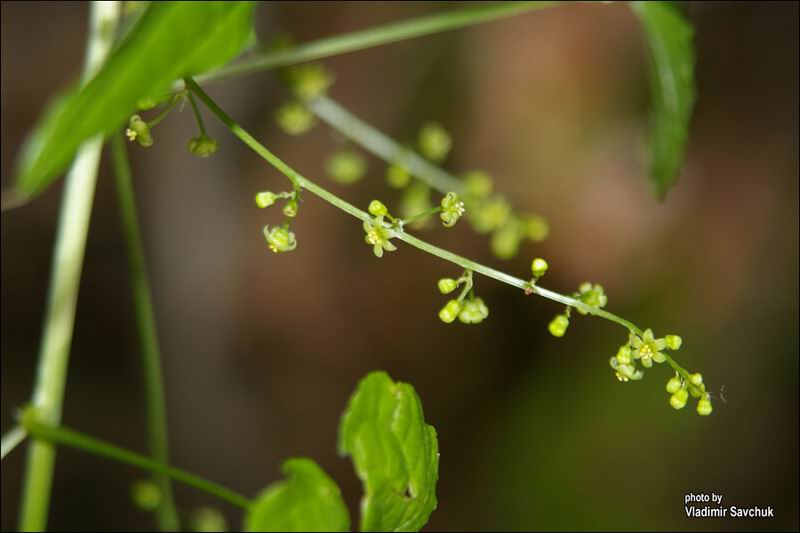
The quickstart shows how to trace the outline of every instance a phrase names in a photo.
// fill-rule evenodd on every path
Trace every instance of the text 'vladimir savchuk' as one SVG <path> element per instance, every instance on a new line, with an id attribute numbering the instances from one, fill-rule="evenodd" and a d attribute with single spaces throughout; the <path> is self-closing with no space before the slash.
<path id="1" fill-rule="evenodd" d="M 733 505 L 726 507 L 722 506 L 723 495 L 714 493 L 708 494 L 702 493 L 698 494 L 690 493 L 684 495 L 684 507 L 687 517 L 694 518 L 719 517 L 728 518 L 770 518 L 774 517 L 774 510 L 771 506 L 761 507 L 756 506 L 750 507 L 740 507 Z"/>

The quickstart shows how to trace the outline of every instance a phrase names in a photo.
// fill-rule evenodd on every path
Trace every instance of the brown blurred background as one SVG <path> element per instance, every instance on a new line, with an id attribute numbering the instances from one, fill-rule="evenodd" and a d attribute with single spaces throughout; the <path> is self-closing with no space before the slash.
<path id="1" fill-rule="evenodd" d="M 453 133 L 454 149 L 445 167 L 456 172 L 485 168 L 518 208 L 546 215 L 553 229 L 545 245 L 526 245 L 514 261 L 493 259 L 486 240 L 462 224 L 451 231 L 433 230 L 426 239 L 523 277 L 534 254 L 548 258 L 551 268 L 543 285 L 567 293 L 586 279 L 605 285 L 611 310 L 657 332 L 682 334 L 681 363 L 704 374 L 711 391 L 725 390 L 708 420 L 667 406 L 667 369 L 653 369 L 641 383 L 621 385 L 614 379 L 607 360 L 626 338 L 623 329 L 602 320 L 577 317 L 563 340 L 548 336 L 546 324 L 561 307 L 480 277 L 476 286 L 492 313 L 482 326 L 443 325 L 435 316 L 444 299 L 435 288 L 437 278 L 458 273 L 453 267 L 406 246 L 378 261 L 364 243 L 361 224 L 308 194 L 295 228 L 300 245 L 294 253 L 276 256 L 264 244 L 260 228 L 280 215 L 254 208 L 254 192 L 285 187 L 286 181 L 208 118 L 221 149 L 211 160 L 194 159 L 183 146 L 195 129 L 189 112 L 171 116 L 155 130 L 156 145 L 147 150 L 130 147 L 164 357 L 173 463 L 251 495 L 276 479 L 283 459 L 304 454 L 317 460 L 340 484 L 354 519 L 361 490 L 349 461 L 336 456 L 337 420 L 359 377 L 376 368 L 415 385 L 441 441 L 439 505 L 427 529 L 797 530 L 798 524 L 798 3 L 708 2 L 687 6 L 696 29 L 698 97 L 686 169 L 664 203 L 654 201 L 644 175 L 641 147 L 647 105 L 646 61 L 640 28 L 626 5 L 572 4 L 467 29 L 352 53 L 325 61 L 338 79 L 330 94 L 353 112 L 399 140 L 412 140 L 423 120 L 439 120 Z M 142 383 L 118 207 L 106 160 L 99 179 L 80 292 L 64 418 L 66 424 L 138 450 L 146 449 Z M 10 187 L 16 152 L 49 98 L 77 77 L 82 62 L 87 12 L 86 4 L 2 2 L 2 186 Z M 27 402 L 32 388 L 61 188 L 58 184 L 30 205 L 2 214 L 2 431 L 12 427 L 15 408 Z M 323 176 L 325 157 L 342 141 L 323 124 L 299 140 L 282 134 L 270 117 L 286 96 L 270 72 L 210 87 L 221 105 L 289 164 L 360 206 L 375 197 L 397 201 L 382 179 L 385 165 L 371 157 L 368 178 L 350 189 L 332 183 Z M 63 448 L 58 457 L 49 527 L 59 530 L 125 530 L 154 527 L 151 517 L 133 507 L 128 488 L 143 473 Z M 261 4 L 257 14 L 261 38 L 289 31 L 299 42 L 457 6 L 440 3 L 327 3 Z M 775 507 L 773 520 L 687 520 L 682 506 L 684 492 L 722 492 L 725 505 Z M 15 529 L 25 449 L 19 449 L 2 463 L 2 529 Z M 183 511 L 218 502 L 177 484 L 178 503 Z M 241 526 L 237 510 L 221 504 L 232 528 Z"/>

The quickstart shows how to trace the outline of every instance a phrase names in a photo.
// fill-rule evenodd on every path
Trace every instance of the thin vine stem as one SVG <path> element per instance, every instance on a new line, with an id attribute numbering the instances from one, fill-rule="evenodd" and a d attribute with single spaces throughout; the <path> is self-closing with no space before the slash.
<path id="1" fill-rule="evenodd" d="M 553 1 L 515 1 L 513 2 L 496 2 L 432 14 L 321 39 L 283 50 L 271 51 L 257 54 L 198 78 L 201 83 L 221 81 L 240 76 L 319 59 L 450 30 L 457 29 L 492 21 L 526 12 L 547 8 L 559 4 Z"/>
<path id="2" fill-rule="evenodd" d="M 169 465 L 124 448 L 65 427 L 60 427 L 42 422 L 35 417 L 36 412 L 32 409 L 22 415 L 22 423 L 26 430 L 36 438 L 45 440 L 50 443 L 78 449 L 92 454 L 139 468 L 161 476 L 167 476 L 175 480 L 226 501 L 240 508 L 247 509 L 252 505 L 250 499 L 228 488 L 181 469 Z"/>
<path id="3" fill-rule="evenodd" d="M 169 464 L 168 430 L 160 348 L 150 286 L 138 217 L 129 161 L 122 131 L 111 138 L 111 148 L 116 186 L 129 263 L 130 279 L 143 370 L 150 455 L 156 460 L 165 464 Z M 154 479 L 161 491 L 162 497 L 156 512 L 156 519 L 162 531 L 175 531 L 180 527 L 171 484 L 167 476 L 157 474 Z"/>
<path id="4" fill-rule="evenodd" d="M 196 102 L 192 93 L 191 92 L 187 95 L 197 124 L 201 134 L 205 137 L 207 134 L 203 120 L 200 112 L 197 106 Z"/>
<path id="5" fill-rule="evenodd" d="M 102 146 L 102 136 L 98 136 L 82 144 L 66 177 L 54 248 L 46 312 L 36 378 L 32 401 L 47 423 L 58 424 L 61 418 L 75 314 L 89 224 Z M 19 529 L 26 531 L 46 530 L 55 458 L 55 448 L 48 442 L 35 438 L 29 447 L 22 491 Z M 90 12 L 90 27 L 82 80 L 87 81 L 100 69 L 113 45 L 115 32 L 121 13 L 121 1 L 108 2 L 92 2 Z"/>
<path id="6" fill-rule="evenodd" d="M 414 236 L 403 230 L 388 226 L 396 231 L 394 237 L 422 251 L 471 271 L 522 290 L 527 294 L 534 294 L 571 307 L 620 325 L 629 332 L 642 337 L 643 331 L 632 322 L 603 309 L 589 305 L 580 300 L 545 288 L 538 285 L 484 265 L 427 242 Z M 358 208 L 298 173 L 255 139 L 218 106 L 210 96 L 191 78 L 184 78 L 186 85 L 233 134 L 290 180 L 293 184 L 298 185 L 343 211 L 362 221 L 374 223 L 373 217 L 368 213 Z M 690 374 L 671 358 L 667 356 L 667 363 L 685 378 Z"/>

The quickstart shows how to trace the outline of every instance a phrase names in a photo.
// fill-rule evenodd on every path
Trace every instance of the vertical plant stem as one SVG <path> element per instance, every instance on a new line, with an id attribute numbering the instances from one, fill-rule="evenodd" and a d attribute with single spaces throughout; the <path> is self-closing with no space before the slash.
<path id="1" fill-rule="evenodd" d="M 121 217 L 127 246 L 131 283 L 144 375 L 145 397 L 147 416 L 149 448 L 151 456 L 160 463 L 169 464 L 166 407 L 165 403 L 160 351 L 154 310 L 138 218 L 130 167 L 122 133 L 118 132 L 111 139 L 112 156 Z M 162 498 L 156 514 L 159 527 L 163 531 L 174 531 L 180 528 L 170 480 L 165 474 L 155 474 L 154 478 L 161 490 Z"/>
<path id="2" fill-rule="evenodd" d="M 78 292 L 103 137 L 97 137 L 86 142 L 79 151 L 66 177 L 55 242 L 47 307 L 35 386 L 32 401 L 39 411 L 44 422 L 56 425 L 60 423 Z M 19 524 L 23 531 L 38 531 L 46 528 L 56 450 L 51 443 L 35 438 L 29 447 L 23 490 Z M 83 76 L 85 82 L 99 69 L 111 49 L 121 9 L 121 2 L 93 2 L 91 6 L 89 34 Z"/>

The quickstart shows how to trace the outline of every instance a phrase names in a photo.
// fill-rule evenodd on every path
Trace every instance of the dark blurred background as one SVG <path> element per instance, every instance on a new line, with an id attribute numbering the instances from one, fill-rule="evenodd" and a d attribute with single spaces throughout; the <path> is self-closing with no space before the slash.
<path id="1" fill-rule="evenodd" d="M 255 191 L 285 187 L 287 181 L 208 118 L 221 149 L 211 160 L 194 159 L 183 146 L 196 129 L 188 112 L 172 115 L 155 130 L 156 145 L 147 150 L 130 145 L 164 358 L 173 463 L 251 495 L 280 477 L 280 463 L 289 456 L 310 455 L 340 483 L 354 519 L 361 490 L 349 461 L 335 455 L 338 418 L 359 378 L 376 368 L 415 385 L 441 441 L 439 505 L 427 529 L 752 530 L 798 529 L 798 3 L 702 2 L 687 6 L 696 29 L 698 98 L 686 168 L 663 204 L 654 200 L 645 178 L 641 145 L 646 123 L 646 60 L 640 28 L 626 5 L 572 4 L 492 23 L 340 56 L 325 62 L 338 79 L 330 94 L 361 117 L 399 140 L 412 140 L 423 120 L 437 119 L 453 133 L 454 149 L 445 167 L 458 173 L 475 168 L 487 170 L 519 209 L 545 214 L 552 226 L 545 245 L 526 245 L 515 260 L 499 261 L 465 223 L 451 231 L 433 230 L 426 238 L 493 266 L 525 277 L 534 254 L 548 258 L 551 268 L 543 285 L 567 293 L 586 279 L 604 284 L 613 311 L 661 334 L 680 333 L 685 341 L 678 358 L 688 369 L 702 371 L 717 400 L 711 418 L 670 409 L 664 368 L 653 369 L 641 383 L 619 385 L 607 364 L 626 332 L 603 320 L 577 317 L 563 340 L 550 337 L 545 326 L 561 307 L 480 277 L 476 284 L 492 313 L 482 326 L 444 325 L 435 316 L 444 299 L 436 290 L 436 279 L 458 273 L 452 266 L 406 246 L 378 261 L 364 243 L 361 224 L 308 194 L 295 226 L 300 246 L 294 253 L 276 256 L 266 248 L 260 228 L 280 216 L 252 205 Z M 80 292 L 64 417 L 64 423 L 137 450 L 146 450 L 143 390 L 125 252 L 110 167 L 104 160 L 99 179 Z M 11 186 L 16 152 L 49 98 L 77 78 L 82 63 L 87 13 L 84 3 L 2 2 L 2 186 Z M 2 431 L 12 427 L 15 408 L 28 401 L 34 378 L 61 187 L 60 183 L 34 202 L 2 216 Z M 382 179 L 385 165 L 371 157 L 368 178 L 349 189 L 324 179 L 324 160 L 341 140 L 322 124 L 300 139 L 285 136 L 271 118 L 286 96 L 270 72 L 209 88 L 224 108 L 288 163 L 360 206 L 375 197 L 397 201 Z M 143 473 L 78 452 L 59 450 L 49 527 L 60 530 L 126 530 L 153 527 L 152 517 L 133 507 L 128 489 Z M 457 6 L 440 3 L 327 3 L 261 4 L 257 17 L 262 39 L 288 31 L 299 42 Z M 775 507 L 774 520 L 686 519 L 683 508 L 684 492 L 722 492 L 725 505 Z M 2 463 L 2 529 L 15 529 L 25 447 Z M 176 484 L 181 510 L 218 504 L 234 529 L 240 526 L 238 511 Z"/>

